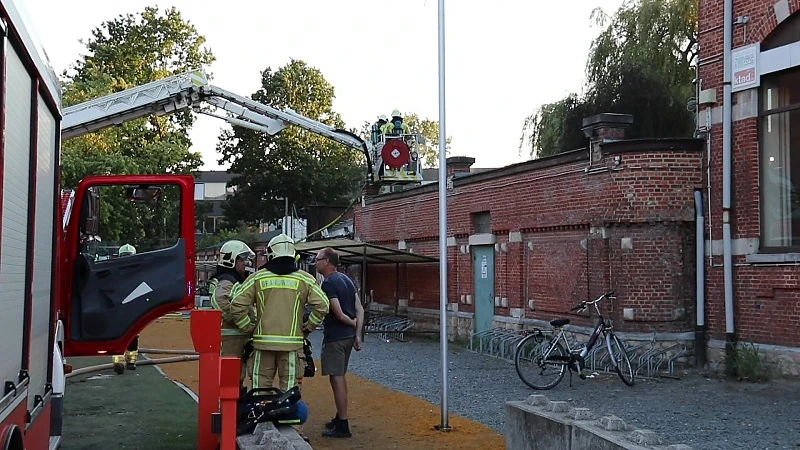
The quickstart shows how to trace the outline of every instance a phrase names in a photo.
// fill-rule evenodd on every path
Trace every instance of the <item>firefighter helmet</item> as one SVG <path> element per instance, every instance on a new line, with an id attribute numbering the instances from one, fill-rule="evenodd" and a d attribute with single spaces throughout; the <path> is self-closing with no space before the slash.
<path id="1" fill-rule="evenodd" d="M 237 258 L 251 259 L 255 256 L 254 252 L 243 242 L 238 240 L 231 240 L 224 243 L 220 249 L 218 264 L 220 266 L 228 268 L 234 268 Z"/>
<path id="2" fill-rule="evenodd" d="M 378 116 L 378 119 L 383 121 L 388 122 L 388 118 L 385 114 Z"/>
<path id="3" fill-rule="evenodd" d="M 392 112 L 392 117 L 402 117 L 402 114 L 400 110 L 398 109 L 394 109 Z"/>
<path id="4" fill-rule="evenodd" d="M 281 233 L 270 240 L 267 247 L 267 253 L 270 260 L 274 258 L 283 257 L 288 257 L 295 258 L 296 251 L 293 239 L 289 236 L 283 233 Z"/>
<path id="5" fill-rule="evenodd" d="M 129 244 L 124 244 L 119 248 L 117 256 L 120 257 L 128 256 L 132 256 L 136 254 L 136 248 L 133 246 Z"/>

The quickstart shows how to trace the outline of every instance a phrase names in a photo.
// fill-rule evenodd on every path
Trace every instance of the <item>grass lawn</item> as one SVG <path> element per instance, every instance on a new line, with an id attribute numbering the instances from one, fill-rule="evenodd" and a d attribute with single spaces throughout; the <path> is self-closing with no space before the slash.
<path id="1" fill-rule="evenodd" d="M 76 376 L 67 380 L 64 404 L 63 450 L 87 450 L 130 449 L 153 450 L 161 449 L 180 450 L 196 449 L 197 415 L 197 404 L 186 392 L 162 375 L 152 366 L 140 366 L 134 371 L 127 371 L 122 375 L 116 375 L 110 370 Z M 109 357 L 92 357 L 88 358 L 69 358 L 67 362 L 78 368 L 111 362 Z"/>

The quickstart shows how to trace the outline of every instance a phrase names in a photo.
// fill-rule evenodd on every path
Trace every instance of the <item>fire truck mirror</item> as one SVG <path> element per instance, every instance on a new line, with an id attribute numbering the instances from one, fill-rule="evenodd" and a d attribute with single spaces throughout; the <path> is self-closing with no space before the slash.
<path id="1" fill-rule="evenodd" d="M 99 191 L 97 187 L 90 187 L 83 199 L 81 207 L 81 232 L 88 236 L 95 236 L 99 233 L 100 211 L 100 206 Z"/>
<path id="2" fill-rule="evenodd" d="M 156 201 L 160 196 L 162 192 L 162 188 L 158 186 L 129 186 L 126 191 L 128 200 L 134 202 L 143 202 L 147 203 Z"/>

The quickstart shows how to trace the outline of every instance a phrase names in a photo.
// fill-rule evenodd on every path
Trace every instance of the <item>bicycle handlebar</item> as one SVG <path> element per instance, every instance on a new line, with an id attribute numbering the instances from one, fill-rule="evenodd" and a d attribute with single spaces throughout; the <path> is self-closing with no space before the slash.
<path id="1" fill-rule="evenodd" d="M 602 300 L 610 297 L 614 297 L 614 291 L 612 290 L 604 293 L 600 296 L 594 300 L 590 301 L 583 301 L 578 305 L 570 309 L 570 312 L 577 311 L 581 311 L 586 309 L 590 305 L 594 305 Z"/>

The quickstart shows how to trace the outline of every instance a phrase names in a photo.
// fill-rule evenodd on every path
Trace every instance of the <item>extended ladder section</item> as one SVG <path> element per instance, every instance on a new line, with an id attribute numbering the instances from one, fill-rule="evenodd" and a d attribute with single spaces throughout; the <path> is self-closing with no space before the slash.
<path id="1" fill-rule="evenodd" d="M 290 109 L 282 110 L 268 106 L 209 84 L 206 74 L 198 69 L 152 82 L 65 108 L 62 121 L 62 139 L 68 139 L 132 120 L 152 115 L 160 116 L 191 108 L 195 111 L 225 120 L 234 125 L 274 135 L 291 125 L 297 126 L 362 152 L 367 159 L 368 181 L 374 182 L 376 172 L 379 181 L 405 183 L 422 181 L 420 165 L 409 166 L 407 170 L 382 170 L 383 160 L 371 143 L 346 130 L 338 129 L 300 114 Z M 217 115 L 208 105 L 226 111 L 227 115 Z"/>

